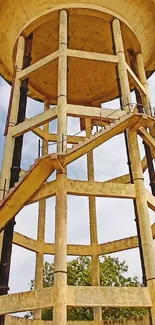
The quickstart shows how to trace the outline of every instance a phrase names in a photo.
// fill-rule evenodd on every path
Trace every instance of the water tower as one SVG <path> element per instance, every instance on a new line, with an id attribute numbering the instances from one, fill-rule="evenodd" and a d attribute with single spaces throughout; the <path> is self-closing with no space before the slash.
<path id="1" fill-rule="evenodd" d="M 94 324 L 101 324 L 101 307 L 148 307 L 151 315 L 151 324 L 155 325 L 155 254 L 148 208 L 155 210 L 155 178 L 153 160 L 155 156 L 154 119 L 151 107 L 147 79 L 153 73 L 155 66 L 155 36 L 155 0 L 149 0 L 107 0 L 86 1 L 64 0 L 22 0 L 18 1 L 0 0 L 0 73 L 12 86 L 8 115 L 5 131 L 5 145 L 1 172 L 0 189 L 1 202 L 0 210 L 1 248 L 0 288 L 0 324 L 45 324 L 40 320 L 42 308 L 53 308 L 54 325 L 65 325 L 67 321 L 67 307 L 94 307 Z M 96 216 L 96 197 L 127 198 L 133 200 L 137 227 L 137 237 L 130 238 L 101 245 L 98 244 Z M 144 278 L 144 286 L 140 288 L 100 287 L 98 259 L 100 255 L 137 247 L 139 246 Z M 129 174 L 104 182 L 94 182 L 93 150 L 122 132 L 125 136 L 129 170 Z M 36 278 L 34 291 L 8 295 L 8 289 L 12 243 L 36 252 Z M 90 236 L 91 245 L 67 245 L 67 194 L 85 196 L 89 197 Z M 92 260 L 92 287 L 67 287 L 67 255 L 90 256 Z M 15 216 L 25 205 L 39 202 L 38 239 L 34 240 L 14 232 Z M 42 139 L 42 154 L 26 172 L 21 170 L 21 162 L 24 134 L 31 131 Z M 45 244 L 45 223 L 46 199 L 56 195 L 56 209 L 55 244 Z M 88 181 L 84 182 L 67 179 L 67 165 L 87 154 Z M 43 254 L 55 255 L 54 287 L 46 289 L 42 288 Z M 44 112 L 26 120 L 26 110 L 27 96 L 44 103 Z M 70 137 L 67 131 L 67 116 L 80 118 L 81 130 L 85 131 L 85 135 L 81 138 L 77 135 Z M 31 321 L 4 315 L 29 310 L 34 311 L 34 320 Z M 101 108 L 101 104 L 116 98 L 120 98 L 120 110 Z M 143 138 L 146 155 L 141 163 L 137 134 Z M 148 168 L 152 193 L 145 189 L 143 173 Z M 49 133 L 49 122 L 57 118 L 57 135 Z M 57 141 L 57 150 L 55 154 L 48 154 L 48 143 Z M 131 92 L 134 88 L 138 105 L 132 105 Z M 47 181 L 50 176 L 56 170 L 56 181 Z M 92 134 L 93 125 L 97 130 L 96 135 Z"/>

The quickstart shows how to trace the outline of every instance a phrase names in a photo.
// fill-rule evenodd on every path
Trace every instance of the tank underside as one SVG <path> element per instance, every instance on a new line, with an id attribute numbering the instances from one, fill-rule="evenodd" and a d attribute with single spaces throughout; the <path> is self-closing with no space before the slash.
<path id="1" fill-rule="evenodd" d="M 68 16 L 68 48 L 72 50 L 84 51 L 108 54 L 114 54 L 111 31 L 111 23 L 115 17 L 119 17 L 122 22 L 122 31 L 127 63 L 129 59 L 129 49 L 137 53 L 142 50 L 144 62 L 148 76 L 154 71 L 155 61 L 154 49 L 155 43 L 155 39 L 153 31 L 155 28 L 155 5 L 150 1 L 129 1 L 124 0 L 118 3 L 115 1 L 96 1 L 94 5 L 92 0 L 89 4 L 85 4 L 81 1 L 77 3 L 73 1 L 68 1 L 64 5 L 62 1 L 58 1 L 52 5 L 50 1 L 33 1 L 33 4 L 28 1 L 20 1 L 21 4 L 7 0 L 8 1 L 0 1 L 1 18 L 0 23 L 0 27 L 2 30 L 0 37 L 1 50 L 0 51 L 0 59 L 1 63 L 0 70 L 1 75 L 10 83 L 12 79 L 13 69 L 13 63 L 15 54 L 17 37 L 21 34 L 27 36 L 33 32 L 33 40 L 32 63 L 36 62 L 58 50 L 59 10 L 62 8 L 67 8 Z M 68 103 L 82 105 L 98 106 L 103 102 L 111 100 L 118 97 L 118 93 L 115 70 L 115 65 L 104 62 L 92 60 L 89 60 L 68 56 Z M 57 80 L 58 60 L 57 58 L 48 65 L 31 74 L 29 84 L 29 94 L 32 98 L 43 100 L 48 98 L 52 103 L 56 103 L 57 95 Z M 132 80 L 129 87 L 133 88 Z"/>

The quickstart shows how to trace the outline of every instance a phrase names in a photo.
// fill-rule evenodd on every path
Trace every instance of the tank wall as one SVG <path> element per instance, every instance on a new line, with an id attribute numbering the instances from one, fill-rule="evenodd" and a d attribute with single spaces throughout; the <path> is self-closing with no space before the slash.
<path id="1" fill-rule="evenodd" d="M 1 71 L 3 75 L 11 80 L 12 68 L 12 52 L 17 37 L 24 28 L 27 25 L 38 16 L 43 15 L 43 13 L 52 11 L 60 7 L 93 7 L 105 11 L 111 10 L 122 19 L 123 19 L 132 27 L 138 38 L 142 46 L 145 65 L 148 64 L 153 54 L 154 44 L 154 35 L 155 21 L 154 17 L 155 5 L 150 1 L 138 0 L 134 1 L 128 0 L 121 0 L 119 3 L 113 0 L 105 0 L 89 1 L 89 5 L 84 5 L 81 0 L 78 3 L 74 0 L 65 2 L 60 0 L 51 2 L 50 0 L 27 1 L 21 0 L 19 6 L 17 3 L 10 0 L 2 0 L 0 3 L 0 11 L 1 17 L 0 24 L 0 28 L 2 32 L 0 36 L 0 42 L 1 46 L 0 59 L 2 62 Z"/>

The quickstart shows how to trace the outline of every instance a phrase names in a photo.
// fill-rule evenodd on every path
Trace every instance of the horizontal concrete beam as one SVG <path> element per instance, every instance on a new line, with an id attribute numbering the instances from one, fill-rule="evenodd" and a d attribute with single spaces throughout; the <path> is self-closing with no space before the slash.
<path id="1" fill-rule="evenodd" d="M 40 250 L 40 246 L 38 241 L 37 243 L 37 241 L 33 239 L 23 235 L 24 234 L 20 234 L 16 232 L 14 232 L 13 241 L 14 244 L 16 245 L 24 248 L 34 252 L 39 252 Z"/>
<path id="2" fill-rule="evenodd" d="M 37 253 L 38 252 L 49 255 L 54 255 L 55 253 L 55 244 L 53 243 L 45 243 L 35 240 L 23 235 L 16 232 L 14 232 L 13 243 L 14 244 L 21 247 Z M 90 245 L 67 245 L 67 255 L 74 256 L 91 256 L 92 254 L 92 246 Z M 98 251 L 98 245 L 97 247 L 97 253 Z"/>
<path id="3" fill-rule="evenodd" d="M 87 106 L 83 106 L 67 104 L 67 115 L 73 117 L 85 118 L 88 117 L 92 119 L 98 120 L 107 119 L 113 120 L 118 119 L 126 114 L 125 113 L 125 112 L 120 109 L 121 110 L 113 109 L 109 109 L 97 107 Z"/>
<path id="4" fill-rule="evenodd" d="M 87 137 L 81 136 L 67 135 L 67 143 L 72 144 L 77 144 L 85 139 Z M 57 142 L 57 134 L 48 134 L 47 139 L 47 141 L 52 142 Z"/>
<path id="5" fill-rule="evenodd" d="M 110 179 L 104 182 L 105 183 L 111 183 L 126 184 L 130 184 L 131 183 L 130 179 L 130 175 L 129 174 L 125 174 L 127 175 L 124 175 Z"/>
<path id="6" fill-rule="evenodd" d="M 67 304 L 72 307 L 95 307 L 99 306 L 104 307 L 116 307 L 114 308 L 121 307 L 151 307 L 152 305 L 151 298 L 149 293 L 148 288 L 137 288 L 125 287 L 121 288 L 115 287 L 95 287 L 68 287 L 68 300 Z"/>
<path id="7" fill-rule="evenodd" d="M 50 109 L 29 119 L 28 119 L 23 122 L 19 124 L 14 127 L 12 132 L 12 136 L 15 137 L 19 136 L 29 131 L 33 131 L 35 128 L 45 124 L 46 123 L 51 121 L 57 118 L 57 107 L 54 107 Z"/>
<path id="8" fill-rule="evenodd" d="M 138 131 L 138 133 L 149 147 L 150 147 L 151 151 L 151 152 L 155 152 L 155 139 L 148 133 L 144 127 L 141 127 Z"/>
<path id="9" fill-rule="evenodd" d="M 84 196 L 106 197 L 115 198 L 123 198 L 134 199 L 136 196 L 135 192 L 135 188 L 133 184 L 126 184 L 99 182 L 87 181 L 89 182 L 85 181 L 69 180 L 68 178 L 67 183 L 67 193 L 71 195 Z"/>
<path id="10" fill-rule="evenodd" d="M 124 287 L 120 288 L 116 287 L 76 287 L 68 286 L 67 291 L 67 305 L 73 307 L 93 307 L 97 306 L 106 307 L 145 307 L 147 308 L 152 306 L 151 298 L 149 293 L 148 288 L 142 288 Z M 2 296 L 0 296 L 0 315 L 31 310 L 46 308 L 50 307 L 54 305 L 54 287 L 50 288 L 45 288 L 43 289 Z"/>
<path id="11" fill-rule="evenodd" d="M 42 185 L 40 189 L 30 198 L 26 204 L 28 205 L 39 201 L 42 199 L 46 199 L 50 197 L 52 197 L 56 194 L 57 186 L 57 182 L 55 179 L 54 181 L 48 182 Z"/>
<path id="12" fill-rule="evenodd" d="M 38 127 L 34 129 L 33 128 L 32 132 L 42 139 L 44 139 L 50 142 L 57 142 L 57 134 L 49 133 L 42 130 Z M 82 136 L 78 136 L 68 135 L 67 138 L 67 142 L 70 144 L 77 144 L 84 139 L 86 138 Z"/>
<path id="13" fill-rule="evenodd" d="M 58 58 L 59 54 L 59 51 L 55 51 L 55 52 L 47 56 L 42 59 L 31 65 L 27 68 L 18 73 L 18 76 L 20 80 L 23 80 L 27 78 L 34 72 L 37 70 L 38 70 L 44 66 L 45 66 L 57 58 Z"/>
<path id="14" fill-rule="evenodd" d="M 133 249 L 139 247 L 138 238 L 137 236 L 132 236 L 134 237 L 130 237 L 117 240 L 101 244 L 98 245 L 98 249 L 99 255 L 109 254 L 126 250 Z M 153 224 L 152 227 L 152 234 L 154 240 L 155 238 L 155 224 Z"/>
<path id="15" fill-rule="evenodd" d="M 12 313 L 25 311 L 39 309 L 53 306 L 54 302 L 53 297 L 53 293 L 54 289 L 52 288 L 45 288 L 47 289 L 43 289 L 26 292 L 19 293 L 2 296 L 0 296 L 0 307 L 1 305 L 0 311 L 0 315 Z"/>
<path id="16" fill-rule="evenodd" d="M 96 254 L 100 256 L 100 255 L 109 254 L 125 250 L 136 248 L 139 246 L 138 241 L 138 237 L 136 236 L 132 236 L 134 237 L 130 237 L 117 240 L 96 245 L 95 250 L 96 250 Z M 13 241 L 14 244 L 22 247 L 31 251 L 38 252 L 49 255 L 54 255 L 55 253 L 55 244 L 53 243 L 48 243 L 38 242 L 35 240 L 23 235 L 16 232 L 14 232 L 14 236 Z M 67 245 L 67 255 L 74 256 L 92 256 L 94 248 L 90 245 L 78 245 L 71 244 Z M 155 238 L 155 224 L 153 224 L 152 227 L 152 234 L 154 240 Z"/>
<path id="17" fill-rule="evenodd" d="M 107 62 L 114 64 L 117 64 L 118 62 L 117 56 L 116 55 L 104 54 L 92 52 L 82 51 L 80 51 L 68 49 L 67 51 L 67 55 L 70 57 L 72 57 L 84 59 L 100 61 Z M 18 78 L 21 80 L 23 80 L 27 78 L 34 72 L 37 70 L 38 70 L 45 66 L 54 60 L 58 58 L 59 54 L 59 51 L 55 51 L 55 52 L 50 54 L 42 59 L 32 64 L 32 65 L 25 69 L 19 72 L 18 73 Z"/>
<path id="18" fill-rule="evenodd" d="M 146 91 L 144 87 L 138 78 L 127 63 L 126 62 L 126 67 L 129 74 L 130 75 L 135 86 L 138 90 L 138 91 L 146 96 L 146 94 L 147 96 Z"/>
<path id="19" fill-rule="evenodd" d="M 34 320 L 20 318 L 11 316 L 7 316 L 6 319 L 6 325 L 53 325 L 53 321 Z M 147 316 L 142 318 L 142 317 L 134 319 L 126 319 L 124 324 L 124 320 L 115 320 L 115 325 L 124 325 L 122 324 L 131 325 L 140 325 L 138 324 L 145 325 L 149 325 L 149 319 Z M 110 324 L 112 325 L 112 323 L 108 321 L 104 321 L 102 320 L 100 321 L 67 321 L 67 325 L 105 325 Z"/>
<path id="20" fill-rule="evenodd" d="M 136 194 L 135 193 L 135 188 L 133 184 L 125 184 L 109 182 L 92 182 L 73 180 L 67 179 L 66 182 L 67 192 L 69 195 L 84 196 L 108 197 L 115 198 L 125 198 L 134 199 Z M 37 192 L 26 204 L 30 204 L 38 201 L 41 199 L 46 199 L 55 195 L 56 194 L 57 186 L 56 180 L 54 181 L 45 183 Z"/>
<path id="21" fill-rule="evenodd" d="M 124 175 L 114 178 L 108 180 L 103 183 L 122 183 L 127 184 L 131 183 L 130 179 L 130 175 L 129 174 L 125 174 L 127 175 Z M 143 172 L 145 172 L 148 166 L 147 165 L 147 161 L 146 156 L 145 156 L 142 161 L 141 164 L 142 162 L 142 166 Z M 155 158 L 155 151 L 154 154 L 152 158 Z"/>
<path id="22" fill-rule="evenodd" d="M 110 254 L 117 252 L 118 252 L 135 248 L 139 247 L 138 246 L 138 237 L 136 236 L 132 237 L 131 237 L 118 240 L 105 243 L 101 244 L 99 244 L 99 255 Z"/>
<path id="23" fill-rule="evenodd" d="M 67 51 L 67 55 L 70 57 L 72 57 L 82 59 L 92 60 L 104 62 L 115 64 L 115 65 L 118 64 L 118 59 L 116 55 L 105 54 L 93 52 L 84 51 L 68 49 Z"/>
<path id="24" fill-rule="evenodd" d="M 67 245 L 67 255 L 72 256 L 91 256 L 92 254 L 92 246 L 88 245 Z M 43 249 L 42 253 L 49 255 L 54 255 L 55 253 L 55 244 L 48 243 L 44 243 L 42 247 Z M 98 248 L 97 246 L 97 250 L 98 252 Z"/>

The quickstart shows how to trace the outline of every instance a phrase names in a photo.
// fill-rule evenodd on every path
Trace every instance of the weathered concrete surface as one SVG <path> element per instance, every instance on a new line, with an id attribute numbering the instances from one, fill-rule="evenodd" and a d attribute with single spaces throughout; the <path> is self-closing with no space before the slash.
<path id="1" fill-rule="evenodd" d="M 70 18 L 70 22 L 69 26 L 70 32 L 70 40 L 69 48 L 112 55 L 112 47 L 110 26 L 109 21 L 113 21 L 113 17 L 119 17 L 122 22 L 123 34 L 125 41 L 125 50 L 127 54 L 127 48 L 133 48 L 138 54 L 141 44 L 145 65 L 148 70 L 153 70 L 155 58 L 154 52 L 155 42 L 154 36 L 155 22 L 155 5 L 154 1 L 148 0 L 123 0 L 119 1 L 111 0 L 96 0 L 86 1 L 90 4 L 84 4 L 83 0 L 79 0 L 77 5 L 77 0 L 52 0 L 37 0 L 32 2 L 31 0 L 21 0 L 20 2 L 8 0 L 0 0 L 0 13 L 1 17 L 0 24 L 0 28 L 1 32 L 0 37 L 0 62 L 1 60 L 0 72 L 7 80 L 11 81 L 13 72 L 12 57 L 15 43 L 18 36 L 24 28 L 24 37 L 34 30 L 34 44 L 32 56 L 33 62 L 35 62 L 50 54 L 58 49 L 58 10 L 66 7 Z M 113 64 L 108 65 L 101 62 L 97 62 L 90 60 L 83 60 L 69 58 L 69 91 L 68 95 L 71 102 L 78 103 L 96 101 L 101 103 L 103 96 L 108 100 L 118 95 L 115 79 Z M 49 66 L 39 72 L 34 72 L 33 77 L 30 78 L 30 83 L 32 87 L 31 92 L 32 96 L 42 98 L 49 95 L 54 100 L 56 100 L 57 92 L 57 67 L 58 61 L 54 60 L 50 65 L 50 69 L 53 73 L 48 75 Z M 106 75 L 106 82 L 102 82 L 103 75 Z M 72 82 L 75 78 L 76 73 L 76 83 Z M 85 94 L 89 94 L 88 99 Z M 93 96 L 91 91 L 93 87 Z M 93 81 L 92 78 L 92 70 L 93 72 Z"/>
<path id="2" fill-rule="evenodd" d="M 41 321 L 37 320 L 33 321 L 34 320 L 28 320 L 14 317 L 8 316 L 7 315 L 6 321 L 6 325 L 53 325 L 53 322 L 51 321 Z M 100 321 L 99 325 L 149 325 L 149 321 L 148 317 L 143 317 L 145 318 L 140 318 L 136 320 L 132 319 L 126 320 L 108 321 Z M 95 322 L 91 321 L 87 322 L 82 321 L 78 322 L 79 321 L 76 321 L 72 322 L 67 322 L 67 325 L 97 325 Z"/>
<path id="3" fill-rule="evenodd" d="M 103 321 L 102 325 L 103 324 L 106 325 L 110 324 L 108 325 L 112 324 L 110 325 L 149 325 L 149 321 L 148 317 L 143 317 L 145 318 L 140 318 L 136 320 L 132 319 L 126 320 L 110 321 Z"/>
<path id="4" fill-rule="evenodd" d="M 0 57 L 2 73 L 8 80 L 12 80 L 12 58 L 15 42 L 23 28 L 22 35 L 26 37 L 30 32 L 34 31 L 34 38 L 32 58 L 32 64 L 27 73 L 22 71 L 23 75 L 30 75 L 30 96 L 44 100 L 48 98 L 51 103 L 57 100 L 58 131 L 57 135 L 58 153 L 65 154 L 67 150 L 66 158 L 55 159 L 51 169 L 51 158 L 48 165 L 48 156 L 40 159 L 38 163 L 40 168 L 31 170 L 32 178 L 28 173 L 23 181 L 1 205 L 1 228 L 27 203 L 48 177 L 54 169 L 61 171 L 57 176 L 56 189 L 51 190 L 54 196 L 56 192 L 56 222 L 55 265 L 54 288 L 50 288 L 0 297 L 0 315 L 23 311 L 54 307 L 54 325 L 67 325 L 66 306 L 81 307 L 139 307 L 151 308 L 152 316 L 152 324 L 155 324 L 155 267 L 154 250 L 151 227 L 148 212 L 148 203 L 154 207 L 154 201 L 150 195 L 148 196 L 144 186 L 140 155 L 134 138 L 139 127 L 143 126 L 143 116 L 137 113 L 122 117 L 121 121 L 114 123 L 95 135 L 70 149 L 67 149 L 67 103 L 97 106 L 102 102 L 117 96 L 116 87 L 115 65 L 118 64 L 118 71 L 122 93 L 124 109 L 127 107 L 132 108 L 130 104 L 130 91 L 132 84 L 128 78 L 128 71 L 143 94 L 148 96 L 142 80 L 137 82 L 137 78 L 128 66 L 127 49 L 132 47 L 136 54 L 140 52 L 140 42 L 143 52 L 145 67 L 151 70 L 154 60 L 154 36 L 152 32 L 155 26 L 155 3 L 150 0 L 146 1 L 142 0 L 122 0 L 118 2 L 110 0 L 107 8 L 107 0 L 98 0 L 94 6 L 94 0 L 88 5 L 82 5 L 83 0 L 77 5 L 74 0 L 68 0 L 67 5 L 61 0 L 57 1 L 58 7 L 53 7 L 50 0 L 26 1 L 21 0 L 15 4 L 8 0 L 0 0 L 0 12 L 1 16 L 0 27 L 3 23 L 3 31 L 0 37 Z M 106 196 L 109 190 L 108 196 L 135 199 L 138 211 L 148 288 L 100 288 L 96 286 L 88 287 L 67 287 L 67 194 L 86 196 L 91 198 L 97 196 Z M 106 183 L 106 187 L 101 183 L 95 183 L 92 178 L 89 182 L 67 181 L 66 170 L 66 165 L 81 157 L 118 134 L 122 133 L 125 129 L 130 129 L 129 149 L 131 156 L 134 184 Z M 35 117 L 15 127 L 15 132 L 10 135 L 17 136 L 34 129 L 56 117 L 56 112 L 48 117 L 45 111 L 43 116 Z M 112 52 L 112 38 L 109 22 L 119 15 L 120 21 L 115 19 L 113 27 L 117 58 Z M 57 56 L 48 66 L 42 62 L 43 57 L 57 50 L 59 45 Z M 16 239 L 24 246 L 28 245 L 26 237 L 21 237 L 16 234 Z M 148 145 L 154 148 L 155 142 L 145 133 Z M 58 10 L 62 6 L 70 7 L 67 12 L 63 9 L 60 13 L 60 28 Z M 39 253 L 43 255 L 43 241 L 39 240 Z M 92 241 L 92 253 L 97 259 L 98 252 L 94 250 Z M 25 322 L 22 320 L 12 319 L 11 324 L 21 322 Z M 29 248 L 38 249 L 32 241 Z M 40 164 L 41 159 L 47 161 L 48 171 L 46 164 Z M 107 75 L 107 81 L 103 82 L 103 75 Z M 37 324 L 45 324 L 37 320 Z M 93 322 L 93 324 L 97 325 L 101 322 Z M 70 190 L 65 185 L 70 184 Z M 22 78 L 19 71 L 18 78 Z M 31 320 L 26 323 L 32 324 Z M 49 62 L 46 57 L 44 61 Z M 17 92 L 19 97 L 19 86 Z M 6 151 L 10 149 L 5 146 Z M 60 162 L 63 162 L 63 169 Z M 113 8 L 113 12 L 108 10 Z"/>

